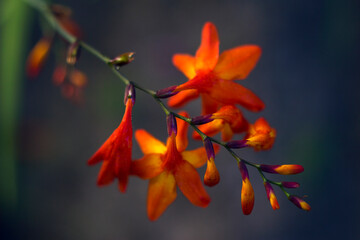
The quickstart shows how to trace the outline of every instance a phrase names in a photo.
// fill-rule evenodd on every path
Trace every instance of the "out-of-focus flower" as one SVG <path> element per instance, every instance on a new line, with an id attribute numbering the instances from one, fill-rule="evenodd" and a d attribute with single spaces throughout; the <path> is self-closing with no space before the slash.
<path id="1" fill-rule="evenodd" d="M 248 134 L 246 138 L 246 144 L 249 146 L 254 148 L 254 150 L 258 151 L 263 150 L 267 150 L 271 148 L 275 140 L 276 135 L 276 131 L 275 129 L 270 127 L 268 123 L 265 119 L 261 117 L 255 123 L 250 125 L 248 130 Z"/>
<path id="2" fill-rule="evenodd" d="M 214 24 L 208 22 L 203 26 L 201 43 L 196 53 L 195 57 L 188 54 L 175 54 L 173 57 L 173 64 L 188 77 L 189 81 L 178 86 L 174 91 L 180 93 L 170 98 L 169 103 L 170 107 L 180 107 L 184 105 L 188 102 L 200 96 L 202 100 L 202 115 L 209 114 L 216 112 L 221 105 L 238 104 L 252 111 L 259 111 L 263 109 L 265 105 L 253 92 L 238 84 L 232 81 L 239 79 L 245 79 L 255 66 L 261 54 L 261 48 L 255 45 L 244 45 L 225 51 L 219 56 L 219 42 L 217 29 Z"/>
<path id="3" fill-rule="evenodd" d="M 124 193 L 126 189 L 128 181 L 128 177 L 130 173 L 131 164 L 132 144 L 132 129 L 131 116 L 133 104 L 131 97 L 126 101 L 126 107 L 124 115 L 122 120 L 119 126 L 110 136 L 94 155 L 88 160 L 88 164 L 91 165 L 96 164 L 103 161 L 98 178 L 97 183 L 99 186 L 103 186 L 109 184 L 116 178 L 117 178 L 119 182 L 118 187 L 120 191 Z"/>
<path id="4" fill-rule="evenodd" d="M 67 74 L 67 70 L 65 66 L 63 65 L 59 65 L 57 66 L 56 66 L 55 70 L 54 70 L 52 78 L 53 82 L 54 85 L 59 86 L 64 83 Z"/>
<path id="5" fill-rule="evenodd" d="M 27 75 L 32 78 L 33 78 L 37 77 L 42 67 L 44 62 L 46 59 L 49 52 L 52 40 L 53 39 L 46 37 L 42 37 L 37 43 L 31 51 L 28 57 L 26 65 Z"/>
<path id="6" fill-rule="evenodd" d="M 70 46 L 68 48 L 66 62 L 70 65 L 75 65 L 80 56 L 81 48 L 78 41 L 73 42 L 75 43 L 70 44 Z"/>
<path id="7" fill-rule="evenodd" d="M 264 182 L 265 190 L 266 190 L 267 198 L 268 198 L 273 209 L 276 210 L 280 208 L 276 197 L 273 189 L 270 183 L 266 182 Z"/>
<path id="8" fill-rule="evenodd" d="M 227 105 L 222 107 L 217 111 L 207 118 L 214 120 L 210 122 L 199 126 L 199 129 L 205 134 L 209 136 L 213 136 L 220 132 L 222 133 L 222 141 L 228 141 L 232 138 L 234 133 L 240 133 L 246 131 L 248 128 L 248 122 L 243 116 L 239 109 L 232 105 Z M 200 136 L 195 130 L 193 133 L 193 138 L 198 140 L 202 138 Z"/>
<path id="9" fill-rule="evenodd" d="M 260 167 L 261 170 L 265 172 L 276 174 L 287 175 L 291 175 L 300 173 L 304 171 L 304 168 L 300 165 L 293 164 L 277 165 L 269 165 L 261 164 Z"/>
<path id="10" fill-rule="evenodd" d="M 287 198 L 291 201 L 291 202 L 299 208 L 307 211 L 310 211 L 311 209 L 310 205 L 307 203 L 301 198 L 297 196 L 291 195 Z"/>
<path id="11" fill-rule="evenodd" d="M 244 165 L 243 161 L 240 161 L 239 164 L 239 168 L 242 178 L 242 183 L 241 198 L 242 210 L 245 215 L 249 215 L 251 213 L 254 206 L 254 191 L 250 182 L 249 177 L 248 171 L 245 164 Z"/>
<path id="12" fill-rule="evenodd" d="M 171 134 L 168 139 L 166 146 L 161 142 L 144 130 L 136 130 L 135 136 L 144 155 L 141 159 L 133 161 L 131 167 L 131 173 L 138 176 L 143 179 L 150 179 L 148 188 L 147 211 L 149 219 L 154 220 L 158 219 L 166 209 L 176 198 L 176 186 L 178 186 L 182 193 L 188 198 L 190 202 L 197 206 L 204 207 L 208 206 L 210 199 L 203 186 L 199 175 L 195 168 L 204 165 L 207 160 L 206 151 L 203 147 L 189 151 L 185 151 L 187 144 L 187 134 L 188 124 L 182 120 L 177 125 L 177 136 L 174 131 L 170 131 Z M 189 117 L 184 111 L 181 116 Z"/>

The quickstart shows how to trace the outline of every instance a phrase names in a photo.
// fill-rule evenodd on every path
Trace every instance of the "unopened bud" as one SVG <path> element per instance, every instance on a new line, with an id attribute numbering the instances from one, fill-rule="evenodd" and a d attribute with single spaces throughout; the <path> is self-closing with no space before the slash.
<path id="1" fill-rule="evenodd" d="M 304 170 L 304 168 L 300 165 L 293 164 L 281 165 L 269 165 L 261 164 L 260 167 L 261 170 L 265 172 L 276 174 L 287 175 L 297 174 L 303 172 Z"/>
<path id="2" fill-rule="evenodd" d="M 173 91 L 178 87 L 176 86 L 172 86 L 156 91 L 156 95 L 154 95 L 158 98 L 167 98 L 175 95 L 179 92 L 175 91 L 177 92 Z"/>
<path id="3" fill-rule="evenodd" d="M 68 49 L 67 56 L 66 60 L 69 65 L 75 65 L 80 56 L 81 49 L 78 41 L 76 41 L 70 45 Z"/>
<path id="4" fill-rule="evenodd" d="M 169 138 L 172 134 L 177 134 L 177 126 L 176 119 L 174 115 L 174 114 L 170 113 L 167 117 L 167 126 L 168 134 Z"/>
<path id="5" fill-rule="evenodd" d="M 247 143 L 247 141 L 245 140 L 235 140 L 227 142 L 226 146 L 230 148 L 235 149 L 243 148 L 248 146 Z"/>
<path id="6" fill-rule="evenodd" d="M 208 114 L 206 115 L 198 116 L 191 119 L 191 123 L 194 125 L 200 125 L 208 123 L 214 120 L 212 117 L 212 114 Z"/>
<path id="7" fill-rule="evenodd" d="M 282 186 L 286 188 L 297 188 L 301 185 L 299 183 L 295 182 L 281 182 Z"/>
<path id="8" fill-rule="evenodd" d="M 108 64 L 113 66 L 117 69 L 118 69 L 123 66 L 128 64 L 134 60 L 134 57 L 135 53 L 133 52 L 126 52 L 116 57 L 108 62 Z"/>
<path id="9" fill-rule="evenodd" d="M 211 158 L 207 160 L 207 166 L 206 171 L 204 177 L 204 184 L 210 187 L 214 186 L 218 184 L 220 180 L 220 176 L 215 164 L 214 160 L 215 159 Z"/>
<path id="10" fill-rule="evenodd" d="M 131 99 L 133 104 L 135 104 L 136 96 L 136 92 L 134 87 L 132 83 L 130 83 L 126 86 L 125 90 L 124 99 L 124 103 L 126 106 L 126 103 L 129 98 Z"/>
<path id="11" fill-rule="evenodd" d="M 266 182 L 264 182 L 265 189 L 266 191 L 267 197 L 273 209 L 275 210 L 279 209 L 279 205 L 273 189 L 270 183 Z"/>
<path id="12" fill-rule="evenodd" d="M 299 208 L 307 211 L 310 211 L 311 209 L 310 205 L 304 201 L 304 200 L 297 196 L 293 195 L 292 195 L 287 198 L 295 205 Z"/>
<path id="13" fill-rule="evenodd" d="M 212 142 L 210 139 L 211 138 L 206 137 L 203 142 L 204 144 L 205 149 L 207 154 L 207 158 L 209 159 L 213 158 L 213 159 L 215 158 L 215 154 Z"/>

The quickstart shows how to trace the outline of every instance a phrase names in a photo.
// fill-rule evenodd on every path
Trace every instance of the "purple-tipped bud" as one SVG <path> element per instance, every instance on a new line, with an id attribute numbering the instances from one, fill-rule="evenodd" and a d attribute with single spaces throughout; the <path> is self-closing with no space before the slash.
<path id="1" fill-rule="evenodd" d="M 261 166 L 260 164 L 260 169 L 265 172 L 276 174 L 289 175 L 296 174 L 300 173 L 304 171 L 304 168 L 300 165 L 293 164 L 279 165 L 268 165 L 262 164 Z"/>
<path id="2" fill-rule="evenodd" d="M 179 92 L 175 91 L 174 90 L 178 87 L 176 86 L 172 86 L 165 88 L 157 91 L 155 95 L 158 98 L 167 98 L 175 95 Z"/>
<path id="3" fill-rule="evenodd" d="M 247 141 L 245 140 L 235 140 L 227 142 L 226 146 L 230 148 L 235 149 L 243 148 L 248 146 L 247 143 Z"/>
<path id="4" fill-rule="evenodd" d="M 214 120 L 212 117 L 212 114 L 208 114 L 206 115 L 198 116 L 191 119 L 191 123 L 194 125 L 200 125 L 208 123 Z"/>
<path id="5" fill-rule="evenodd" d="M 212 158 L 213 159 L 215 158 L 215 154 L 212 142 L 208 137 L 206 137 L 203 142 L 204 144 L 205 149 L 207 154 L 207 158 L 210 159 Z"/>
<path id="6" fill-rule="evenodd" d="M 126 103 L 129 98 L 131 99 L 133 104 L 135 104 L 136 96 L 136 92 L 134 87 L 132 83 L 130 83 L 126 86 L 124 96 L 124 103 L 126 106 Z"/>
<path id="7" fill-rule="evenodd" d="M 249 179 L 249 176 L 247 168 L 244 162 L 242 161 L 240 161 L 238 165 L 242 178 L 243 182 L 245 179 Z"/>
<path id="8" fill-rule="evenodd" d="M 292 195 L 287 198 L 295 205 L 299 208 L 307 211 L 310 211 L 311 209 L 310 205 L 304 201 L 304 200 L 297 196 L 293 195 Z"/>
<path id="9" fill-rule="evenodd" d="M 126 52 L 116 57 L 108 62 L 108 64 L 113 66 L 117 69 L 121 68 L 120 67 L 125 65 L 128 64 L 134 60 L 134 52 Z"/>
<path id="10" fill-rule="evenodd" d="M 70 45 L 68 49 L 66 61 L 69 65 L 75 65 L 80 56 L 81 49 L 78 41 L 76 41 Z"/>
<path id="11" fill-rule="evenodd" d="M 266 192 L 268 199 L 269 200 L 271 205 L 274 210 L 279 209 L 279 205 L 273 189 L 270 183 L 266 182 L 264 182 L 264 184 Z"/>
<path id="12" fill-rule="evenodd" d="M 299 183 L 295 182 L 281 182 L 282 186 L 286 188 L 297 188 L 301 185 Z"/>
<path id="13" fill-rule="evenodd" d="M 175 136 L 177 133 L 177 126 L 176 119 L 174 115 L 175 114 L 170 113 L 167 117 L 167 126 L 168 134 L 169 138 L 174 132 Z"/>

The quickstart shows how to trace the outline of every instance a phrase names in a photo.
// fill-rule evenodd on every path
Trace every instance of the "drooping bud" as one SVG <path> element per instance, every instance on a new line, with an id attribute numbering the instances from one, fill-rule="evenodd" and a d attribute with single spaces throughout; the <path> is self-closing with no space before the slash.
<path id="1" fill-rule="evenodd" d="M 52 39 L 44 37 L 40 39 L 31 51 L 28 57 L 26 65 L 27 75 L 32 78 L 33 78 L 37 77 L 47 56 L 49 52 L 52 40 Z"/>
<path id="2" fill-rule="evenodd" d="M 204 184 L 210 187 L 214 186 L 218 184 L 220 180 L 220 176 L 215 164 L 214 159 L 215 158 L 211 158 L 207 160 L 207 166 L 206 171 L 204 177 Z"/>
<path id="3" fill-rule="evenodd" d="M 76 87 L 80 88 L 84 87 L 87 83 L 87 79 L 86 75 L 82 72 L 78 70 L 75 70 L 71 72 L 69 76 L 69 81 Z"/>
<path id="4" fill-rule="evenodd" d="M 247 168 L 243 161 L 240 161 L 238 166 L 242 177 L 242 183 L 241 198 L 242 210 L 245 215 L 249 215 L 251 213 L 254 206 L 254 191 L 250 182 Z"/>
<path id="5" fill-rule="evenodd" d="M 248 146 L 246 142 L 248 141 L 245 140 L 235 140 L 227 142 L 226 146 L 230 148 L 235 149 L 243 148 Z"/>
<path id="6" fill-rule="evenodd" d="M 169 113 L 171 114 L 167 115 L 167 126 L 168 134 L 169 138 L 172 134 L 177 134 L 177 126 L 176 119 L 174 115 L 175 114 Z"/>
<path id="7" fill-rule="evenodd" d="M 70 45 L 68 49 L 66 61 L 69 65 L 75 65 L 80 56 L 81 48 L 78 41 L 76 41 Z"/>
<path id="8" fill-rule="evenodd" d="M 282 186 L 286 188 L 297 188 L 301 185 L 299 183 L 295 182 L 281 182 Z"/>
<path id="9" fill-rule="evenodd" d="M 310 211 L 311 209 L 310 205 L 304 201 L 304 200 L 297 196 L 293 195 L 292 195 L 287 198 L 295 205 L 299 208 L 307 211 Z"/>
<path id="10" fill-rule="evenodd" d="M 131 83 L 130 83 L 126 86 L 124 96 L 124 104 L 126 105 L 128 99 L 131 98 L 132 102 L 132 104 L 135 104 L 136 98 L 136 93 L 134 85 Z"/>
<path id="11" fill-rule="evenodd" d="M 158 98 L 168 98 L 177 94 L 179 92 L 175 91 L 174 90 L 178 87 L 176 86 L 171 86 L 163 89 L 157 90 L 155 96 Z"/>
<path id="12" fill-rule="evenodd" d="M 204 144 L 205 149 L 207 154 L 207 158 L 209 159 L 213 158 L 214 160 L 215 156 L 215 153 L 212 142 L 210 139 L 211 138 L 206 137 L 203 142 Z"/>
<path id="13" fill-rule="evenodd" d="M 130 63 L 134 60 L 134 57 L 135 53 L 133 52 L 126 52 L 116 57 L 108 62 L 108 64 L 113 66 L 117 69 L 119 69 L 121 67 Z"/>
<path id="14" fill-rule="evenodd" d="M 266 190 L 267 198 L 268 198 L 273 209 L 275 210 L 279 209 L 279 205 L 273 189 L 270 183 L 266 182 L 264 182 L 265 190 Z"/>
<path id="15" fill-rule="evenodd" d="M 260 167 L 261 170 L 265 172 L 276 174 L 287 175 L 297 174 L 303 172 L 304 170 L 304 168 L 300 165 L 293 164 L 281 165 L 269 165 L 261 164 Z"/>
<path id="16" fill-rule="evenodd" d="M 194 125 L 200 125 L 208 123 L 213 121 L 214 119 L 212 118 L 212 114 L 206 114 L 208 115 L 203 115 L 195 117 L 194 116 L 191 120 L 191 123 Z"/>

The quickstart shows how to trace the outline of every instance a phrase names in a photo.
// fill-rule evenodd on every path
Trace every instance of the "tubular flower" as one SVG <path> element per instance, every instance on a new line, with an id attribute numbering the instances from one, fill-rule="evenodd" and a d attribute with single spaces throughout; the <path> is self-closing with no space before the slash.
<path id="1" fill-rule="evenodd" d="M 246 131 L 248 128 L 248 122 L 243 116 L 239 109 L 232 105 L 227 105 L 222 107 L 217 111 L 211 115 L 210 119 L 215 119 L 208 123 L 199 126 L 199 129 L 205 134 L 209 136 L 213 136 L 220 132 L 222 133 L 222 141 L 228 141 L 232 139 L 234 133 L 240 133 Z M 193 132 L 193 138 L 199 140 L 201 139 L 200 135 L 196 132 Z"/>
<path id="2" fill-rule="evenodd" d="M 258 151 L 263 150 L 267 150 L 271 148 L 275 140 L 276 135 L 276 131 L 275 129 L 270 127 L 267 121 L 262 117 L 261 116 L 254 124 L 249 126 L 247 138 L 246 136 L 246 144 L 254 148 L 254 150 Z"/>
<path id="3" fill-rule="evenodd" d="M 254 206 L 254 191 L 250 182 L 249 178 L 248 171 L 245 164 L 241 161 L 240 163 L 239 161 L 239 169 L 242 177 L 242 181 L 241 200 L 242 210 L 245 215 L 249 215 L 251 213 Z"/>
<path id="4" fill-rule="evenodd" d="M 276 197 L 273 189 L 270 183 L 266 182 L 264 182 L 265 190 L 266 190 L 267 198 L 268 198 L 273 209 L 276 210 L 280 208 Z"/>
<path id="5" fill-rule="evenodd" d="M 182 120 L 178 123 L 177 136 L 173 130 L 168 138 L 166 145 L 161 142 L 144 130 L 136 130 L 135 137 L 141 149 L 144 154 L 143 158 L 133 161 L 131 167 L 131 173 L 138 176 L 143 179 L 150 179 L 148 188 L 147 209 L 148 216 L 150 220 L 155 220 L 159 218 L 166 209 L 175 199 L 177 195 L 176 190 L 176 185 L 189 200 L 193 204 L 200 207 L 207 207 L 210 202 L 210 198 L 203 186 L 199 175 L 195 168 L 201 167 L 207 160 L 206 151 L 203 147 L 189 151 L 185 151 L 187 144 L 187 133 L 188 124 Z M 182 113 L 181 115 L 188 117 L 186 113 Z"/>
<path id="6" fill-rule="evenodd" d="M 252 91 L 232 81 L 234 80 L 245 79 L 255 66 L 261 54 L 261 48 L 255 45 L 245 45 L 236 47 L 225 51 L 219 56 L 219 42 L 217 29 L 213 23 L 208 22 L 203 26 L 201 43 L 194 57 L 188 54 L 175 54 L 172 59 L 175 66 L 186 75 L 189 81 L 178 86 L 173 92 L 181 92 L 169 99 L 169 106 L 174 107 L 180 107 L 184 105 L 188 102 L 200 96 L 202 100 L 203 114 L 209 114 L 215 112 L 221 105 L 238 104 L 246 108 L 251 111 L 259 111 L 263 109 L 265 105 Z"/>
<path id="7" fill-rule="evenodd" d="M 204 184 L 210 187 L 214 186 L 218 184 L 220 180 L 220 176 L 215 164 L 214 160 L 215 156 L 215 153 L 213 145 L 210 139 L 208 138 L 207 137 L 204 141 L 204 145 L 206 150 L 207 156 L 207 166 L 206 171 L 204 177 Z"/>
<path id="8" fill-rule="evenodd" d="M 98 150 L 88 161 L 88 165 L 93 165 L 102 161 L 103 161 L 101 168 L 99 173 L 97 182 L 98 186 L 103 186 L 111 183 L 116 177 L 119 182 L 118 186 L 120 191 L 124 193 L 126 190 L 131 165 L 132 143 L 132 129 L 131 116 L 133 104 L 133 100 L 129 98 L 126 102 L 126 107 L 124 115 L 122 120 L 120 124 L 105 142 Z"/>
<path id="9" fill-rule="evenodd" d="M 43 65 L 43 64 L 47 57 L 50 49 L 52 40 L 51 38 L 43 37 L 44 38 L 40 39 L 31 51 L 28 57 L 26 65 L 27 75 L 32 78 L 33 78 L 37 77 Z"/>

